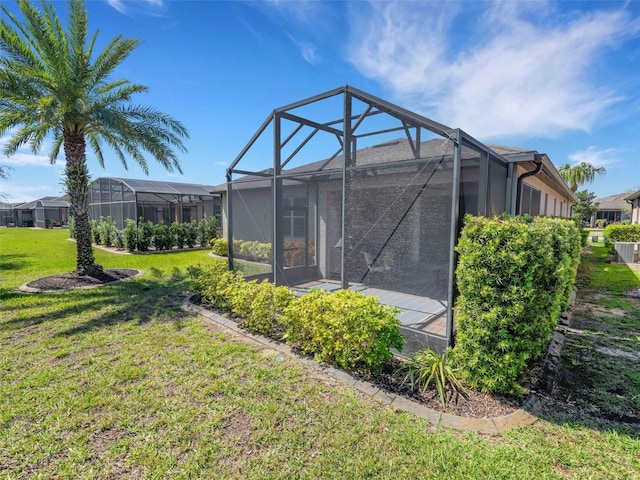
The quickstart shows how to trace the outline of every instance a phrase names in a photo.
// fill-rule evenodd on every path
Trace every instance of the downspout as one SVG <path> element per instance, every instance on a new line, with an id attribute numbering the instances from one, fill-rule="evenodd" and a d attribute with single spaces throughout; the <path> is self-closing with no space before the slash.
<path id="1" fill-rule="evenodd" d="M 520 202 L 521 198 L 522 182 L 525 178 L 536 175 L 542 170 L 543 164 L 542 160 L 539 154 L 535 154 L 535 160 L 536 168 L 532 171 L 523 173 L 519 176 L 517 180 L 516 203 L 516 215 L 520 214 Z"/>

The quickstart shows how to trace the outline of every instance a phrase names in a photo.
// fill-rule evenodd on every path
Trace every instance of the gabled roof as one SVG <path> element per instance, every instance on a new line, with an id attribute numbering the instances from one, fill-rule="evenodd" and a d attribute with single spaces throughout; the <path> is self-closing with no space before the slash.
<path id="1" fill-rule="evenodd" d="M 215 187 L 208 185 L 173 182 L 158 181 L 134 179 L 130 179 L 111 177 L 101 177 L 108 178 L 122 182 L 132 190 L 137 193 L 152 193 L 178 195 L 205 195 L 209 196 Z"/>
<path id="2" fill-rule="evenodd" d="M 626 193 L 618 194 L 600 198 L 594 199 L 592 203 L 599 203 L 598 210 L 602 211 L 605 210 L 624 210 L 629 208 L 629 203 L 625 200 L 630 196 Z"/>
<path id="3" fill-rule="evenodd" d="M 51 196 L 47 196 L 39 199 L 14 206 L 14 209 L 19 210 L 31 210 L 36 208 L 38 202 L 40 202 L 43 207 L 69 207 L 69 204 L 64 196 L 57 197 Z"/>
<path id="4" fill-rule="evenodd" d="M 627 201 L 631 201 L 639 197 L 640 197 L 640 190 L 637 191 L 626 195 L 623 199 Z"/>
<path id="5" fill-rule="evenodd" d="M 405 161 L 415 158 L 410 144 L 406 138 L 400 138 L 394 140 L 360 149 L 355 152 L 355 166 L 383 164 Z M 559 189 L 564 190 L 568 197 L 576 199 L 567 185 L 560 177 L 555 168 L 547 156 L 534 150 L 508 146 L 492 145 L 487 145 L 493 152 L 510 162 L 532 162 L 537 158 L 542 158 L 544 167 L 543 172 L 547 176 L 547 181 Z M 319 174 L 340 173 L 344 156 L 340 155 L 334 158 L 321 160 L 283 171 L 286 174 Z M 445 139 L 438 138 L 420 142 L 420 159 L 440 158 L 453 155 L 453 144 Z M 247 175 L 234 180 L 234 188 L 270 188 L 271 181 L 267 176 L 272 175 L 273 169 L 269 168 L 256 173 L 264 175 Z M 462 160 L 478 157 L 478 152 L 468 147 L 462 146 Z M 213 191 L 220 193 L 226 193 L 227 183 L 216 185 Z"/>

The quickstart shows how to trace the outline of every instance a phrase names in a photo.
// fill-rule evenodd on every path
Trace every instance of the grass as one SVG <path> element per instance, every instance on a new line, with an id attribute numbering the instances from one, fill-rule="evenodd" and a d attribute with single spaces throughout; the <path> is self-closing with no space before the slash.
<path id="1" fill-rule="evenodd" d="M 91 290 L 32 295 L 17 292 L 15 287 L 37 277 L 74 270 L 74 244 L 67 241 L 65 230 L 0 229 L 0 477 L 8 479 L 91 478 L 342 478 L 505 478 L 540 479 L 640 478 L 640 441 L 637 436 L 614 426 L 607 430 L 558 421 L 545 421 L 495 437 L 441 430 L 431 431 L 426 422 L 411 415 L 397 412 L 326 378 L 293 359 L 279 357 L 207 327 L 201 319 L 184 312 L 179 305 L 188 288 L 187 267 L 208 262 L 207 251 L 128 256 L 96 251 L 96 260 L 106 267 L 129 267 L 144 270 L 144 277 Z"/>
<path id="2" fill-rule="evenodd" d="M 560 375 L 555 414 L 559 419 L 567 411 L 574 417 L 578 411 L 583 422 L 599 429 L 608 429 L 613 422 L 622 420 L 627 423 L 640 424 L 640 385 L 638 379 L 638 369 L 640 357 L 640 302 L 638 298 L 628 295 L 629 290 L 640 287 L 640 278 L 637 271 L 627 266 L 607 263 L 609 255 L 603 246 L 596 244 L 583 259 L 578 278 L 580 286 L 572 326 L 573 330 L 569 332 L 563 354 L 565 361 Z"/>

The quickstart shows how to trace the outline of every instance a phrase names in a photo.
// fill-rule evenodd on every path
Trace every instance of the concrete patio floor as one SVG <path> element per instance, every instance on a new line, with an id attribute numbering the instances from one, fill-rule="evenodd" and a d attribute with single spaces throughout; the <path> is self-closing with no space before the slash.
<path id="1" fill-rule="evenodd" d="M 425 347 L 438 348 L 445 343 L 446 333 L 446 321 L 447 305 L 444 301 L 408 294 L 375 288 L 361 284 L 350 284 L 349 290 L 356 291 L 368 296 L 376 296 L 381 304 L 397 307 L 400 311 L 398 318 L 401 324 L 401 333 L 407 338 L 408 342 L 402 353 L 418 350 Z M 322 279 L 290 286 L 293 291 L 303 294 L 312 289 L 321 289 L 331 292 L 341 289 L 340 283 L 334 280 Z M 426 339 L 420 337 L 428 337 L 435 341 L 435 345 Z"/>

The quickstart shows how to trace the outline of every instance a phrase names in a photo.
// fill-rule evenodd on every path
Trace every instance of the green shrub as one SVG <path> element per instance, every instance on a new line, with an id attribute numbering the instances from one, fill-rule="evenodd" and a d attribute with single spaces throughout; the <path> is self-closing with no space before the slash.
<path id="1" fill-rule="evenodd" d="M 181 249 L 185 247 L 186 245 L 187 232 L 185 226 L 187 224 L 182 224 L 177 222 L 173 222 L 170 227 L 170 230 L 172 235 L 173 245 L 174 245 Z"/>
<path id="2" fill-rule="evenodd" d="M 256 241 L 248 241 L 233 239 L 233 251 L 234 257 L 252 261 L 267 263 L 271 261 L 271 243 L 260 242 Z"/>
<path id="3" fill-rule="evenodd" d="M 217 255 L 226 257 L 227 255 L 228 257 L 228 243 L 227 239 L 223 238 L 218 238 L 220 239 L 215 240 L 213 244 L 213 252 Z"/>
<path id="4" fill-rule="evenodd" d="M 200 293 L 203 301 L 217 308 L 225 310 L 230 310 L 231 306 L 230 299 L 234 294 L 235 289 L 242 288 L 241 284 L 244 282 L 241 272 L 228 271 L 228 266 L 226 261 L 221 259 L 215 259 L 210 266 L 191 269 L 190 274 L 193 279 L 196 290 Z"/>
<path id="5" fill-rule="evenodd" d="M 100 243 L 100 239 L 98 226 L 98 222 L 94 219 L 89 219 L 90 234 L 90 238 L 92 243 L 98 244 Z"/>
<path id="6" fill-rule="evenodd" d="M 510 394 L 523 392 L 522 385 L 527 367 L 542 354 L 550 339 L 560 314 L 567 304 L 575 279 L 581 247 L 579 230 L 573 221 L 560 219 L 511 217 L 503 220 L 467 216 L 457 248 L 459 259 L 456 274 L 459 293 L 456 306 L 457 337 L 454 354 L 462 369 L 461 375 L 472 387 L 485 391 Z"/>
<path id="7" fill-rule="evenodd" d="M 611 253 L 613 253 L 615 242 L 640 242 L 640 224 L 629 225 L 623 224 L 611 224 L 606 227 L 605 228 L 603 233 L 605 244 Z"/>
<path id="8" fill-rule="evenodd" d="M 599 228 L 603 228 L 605 227 L 607 222 L 606 219 L 602 219 L 602 218 L 596 220 L 596 227 Z"/>
<path id="9" fill-rule="evenodd" d="M 459 368 L 455 368 L 452 364 L 448 349 L 443 354 L 438 354 L 432 350 L 426 349 L 415 353 L 411 359 L 403 363 L 399 369 L 404 376 L 401 386 L 407 384 L 413 390 L 418 389 L 424 394 L 432 384 L 435 384 L 436 388 L 440 397 L 443 408 L 446 407 L 447 400 L 446 391 L 448 388 L 466 398 L 467 396 L 466 392 L 458 377 Z"/>
<path id="10" fill-rule="evenodd" d="M 114 247 L 118 249 L 123 249 L 124 247 L 124 238 L 122 233 L 121 233 L 114 227 L 112 234 Z"/>
<path id="11" fill-rule="evenodd" d="M 109 216 L 105 217 L 101 216 L 99 221 L 96 226 L 97 232 L 97 243 L 105 246 L 109 247 L 113 246 L 115 233 L 116 233 L 115 222 Z"/>
<path id="12" fill-rule="evenodd" d="M 277 329 L 282 330 L 281 324 L 279 320 L 285 310 L 295 298 L 294 294 L 285 286 L 276 287 L 273 283 L 266 281 L 259 283 L 255 281 L 238 283 L 234 289 L 228 292 L 228 301 L 232 312 L 242 319 L 242 327 L 253 332 L 264 334 L 275 334 Z"/>
<path id="13" fill-rule="evenodd" d="M 348 290 L 341 290 L 332 294 L 322 290 L 312 290 L 307 294 L 293 302 L 286 309 L 281 321 L 286 327 L 285 340 L 306 353 L 314 355 L 317 360 L 337 365 L 348 369 L 362 366 L 375 369 L 384 360 L 392 357 L 391 348 L 401 349 L 405 341 L 399 332 L 398 309 L 380 304 L 377 298 Z"/>
<path id="14" fill-rule="evenodd" d="M 198 232 L 197 235 L 198 241 L 202 247 L 213 246 L 213 240 L 217 238 L 217 219 L 214 217 L 209 217 L 207 218 L 203 218 L 198 224 L 197 228 Z"/>
<path id="15" fill-rule="evenodd" d="M 138 223 L 137 244 L 139 251 L 148 251 L 151 245 L 153 238 L 154 227 L 152 222 L 150 221 L 145 222 L 141 216 Z"/>
<path id="16" fill-rule="evenodd" d="M 583 247 L 587 245 L 589 234 L 589 230 L 582 228 L 580 228 L 581 244 Z"/>
<path id="17" fill-rule="evenodd" d="M 194 219 L 191 222 L 183 224 L 184 231 L 185 233 L 185 237 L 184 242 L 188 248 L 194 248 L 197 242 L 198 234 L 198 225 Z"/>
<path id="18" fill-rule="evenodd" d="M 234 256 L 251 261 L 262 262 L 269 262 L 271 258 L 271 244 L 255 241 L 239 241 L 238 244 L 239 248 L 236 250 L 236 241 L 234 241 Z"/>
<path id="19" fill-rule="evenodd" d="M 124 246 L 127 250 L 131 252 L 135 251 L 138 247 L 138 227 L 134 219 L 127 219 L 125 227 L 123 233 Z"/>
<path id="20" fill-rule="evenodd" d="M 75 238 L 75 220 L 74 216 L 70 216 L 68 221 L 69 235 L 70 238 Z"/>
<path id="21" fill-rule="evenodd" d="M 156 250 L 164 251 L 165 250 L 169 250 L 173 247 L 175 243 L 175 239 L 171 227 L 161 223 L 153 226 L 153 242 Z"/>

